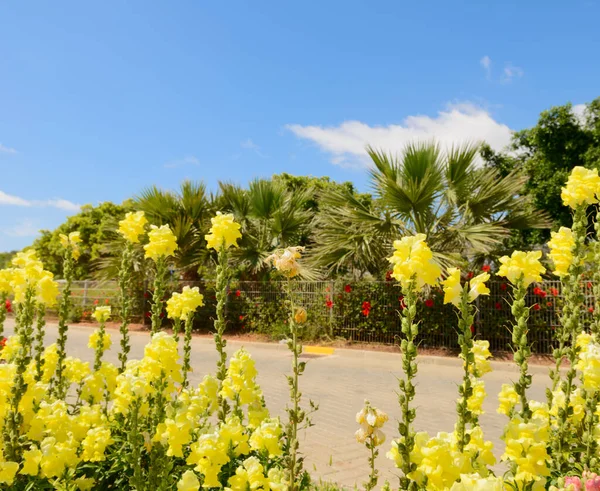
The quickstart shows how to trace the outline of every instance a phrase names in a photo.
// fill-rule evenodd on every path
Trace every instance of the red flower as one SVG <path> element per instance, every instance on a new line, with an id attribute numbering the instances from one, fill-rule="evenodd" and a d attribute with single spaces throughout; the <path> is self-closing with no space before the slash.
<path id="1" fill-rule="evenodd" d="M 152 312 L 146 312 L 145 315 L 147 318 L 150 318 L 152 314 L 150 313 Z"/>
<path id="2" fill-rule="evenodd" d="M 330 287 L 329 286 L 325 288 L 325 291 L 329 292 L 330 291 Z"/>
<path id="3" fill-rule="evenodd" d="M 501 302 L 496 302 L 495 304 L 495 308 L 498 310 L 501 310 L 502 309 L 502 305 Z"/>
<path id="4" fill-rule="evenodd" d="M 552 307 L 553 305 L 554 304 L 550 301 L 545 304 L 549 307 Z"/>
<path id="5" fill-rule="evenodd" d="M 537 304 L 537 303 L 533 305 L 532 308 L 537 311 L 541 309 L 539 308 L 541 308 L 539 304 Z"/>
<path id="6" fill-rule="evenodd" d="M 7 339 L 6 337 L 2 337 L 0 340 L 0 347 L 2 347 L 2 348 L 6 345 Z"/>
<path id="7" fill-rule="evenodd" d="M 346 293 L 350 293 L 352 290 L 351 286 L 348 284 L 346 285 L 345 285 L 344 289 Z"/>
<path id="8" fill-rule="evenodd" d="M 533 293 L 536 295 L 543 297 L 543 298 L 546 297 L 547 293 L 545 291 L 538 287 L 536 287 L 533 289 Z"/>
<path id="9" fill-rule="evenodd" d="M 489 273 L 491 269 L 492 268 L 488 265 L 484 265 L 482 268 L 482 271 L 486 273 Z"/>
<path id="10" fill-rule="evenodd" d="M 588 310 L 589 313 L 594 313 L 594 309 L 593 307 L 589 307 Z"/>
<path id="11" fill-rule="evenodd" d="M 366 301 L 365 300 L 362 304 L 362 314 L 366 317 L 368 317 L 369 314 L 371 309 L 371 305 L 370 302 Z"/>
<path id="12" fill-rule="evenodd" d="M 391 281 L 393 280 L 392 273 L 393 275 L 393 271 L 387 271 L 386 274 L 386 281 Z"/>
<path id="13" fill-rule="evenodd" d="M 12 304 L 10 300 L 8 298 L 5 303 L 5 307 L 7 312 L 10 313 L 12 312 Z"/>
<path id="14" fill-rule="evenodd" d="M 328 298 L 325 303 L 326 307 L 328 308 L 332 308 L 333 306 L 333 302 Z"/>
<path id="15" fill-rule="evenodd" d="M 471 325 L 470 328 L 471 333 L 474 334 L 475 330 L 474 325 Z"/>
<path id="16" fill-rule="evenodd" d="M 559 292 L 558 289 L 554 288 L 550 288 L 550 292 L 551 292 L 553 296 L 558 296 Z"/>
<path id="17" fill-rule="evenodd" d="M 94 305 L 98 305 L 99 304 L 99 300 L 97 299 L 95 299 L 93 303 Z"/>
<path id="18" fill-rule="evenodd" d="M 591 282 L 587 282 L 587 287 L 588 289 L 592 289 L 593 286 Z"/>
<path id="19" fill-rule="evenodd" d="M 243 315 L 239 315 L 239 319 L 241 322 L 244 318 L 244 316 Z"/>
<path id="20" fill-rule="evenodd" d="M 105 299 L 105 304 L 108 305 L 109 305 L 110 302 L 109 299 Z"/>
<path id="21" fill-rule="evenodd" d="M 430 308 L 434 306 L 434 300 L 430 298 L 429 297 L 426 301 L 425 299 L 425 305 Z"/>
<path id="22" fill-rule="evenodd" d="M 403 295 L 398 298 L 398 300 L 400 304 L 400 309 L 402 310 L 407 307 L 406 306 Z"/>
<path id="23" fill-rule="evenodd" d="M 473 272 L 468 272 L 466 276 L 467 279 L 469 279 L 473 278 L 474 275 Z"/>
<path id="24" fill-rule="evenodd" d="M 502 283 L 500 286 L 501 290 L 506 291 L 507 289 L 507 285 L 506 283 Z"/>
<path id="25" fill-rule="evenodd" d="M 240 297 L 241 296 L 241 292 L 238 288 L 235 293 L 236 297 Z"/>

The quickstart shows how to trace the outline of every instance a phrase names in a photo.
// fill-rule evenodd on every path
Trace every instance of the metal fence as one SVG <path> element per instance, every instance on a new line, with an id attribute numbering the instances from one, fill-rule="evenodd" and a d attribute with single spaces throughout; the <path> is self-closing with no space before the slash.
<path id="1" fill-rule="evenodd" d="M 404 306 L 399 287 L 392 282 L 292 281 L 292 287 L 295 304 L 305 307 L 309 315 L 305 328 L 307 338 L 326 334 L 332 337 L 340 337 L 357 342 L 394 344 L 401 335 L 400 312 Z M 288 311 L 285 305 L 286 297 L 283 282 L 232 282 L 229 287 L 226 308 L 229 331 L 243 331 L 262 332 L 283 338 L 287 332 Z M 490 295 L 479 297 L 476 302 L 477 312 L 472 330 L 478 338 L 489 340 L 491 349 L 499 351 L 510 350 L 510 328 L 513 320 L 510 311 L 511 286 L 501 280 L 489 281 Z M 560 281 L 549 281 L 531 286 L 526 299 L 530 307 L 529 336 L 534 352 L 550 353 L 554 346 L 554 331 L 559 324 L 559 314 L 562 302 Z M 443 292 L 438 287 L 423 293 L 419 300 L 417 318 L 420 323 L 420 346 L 430 348 L 457 348 L 457 314 L 452 305 L 443 305 Z M 82 281 L 73 283 L 72 296 L 74 305 L 82 317 L 90 316 L 94 305 L 110 304 L 118 316 L 118 290 L 115 282 Z M 198 286 L 205 298 L 205 305 L 196 317 L 196 328 L 211 329 L 215 310 L 214 284 L 210 282 L 172 282 L 168 290 L 177 291 L 185 285 Z M 142 287 L 134 299 L 135 313 L 141 320 L 146 318 L 150 309 L 151 292 Z M 594 303 L 591 283 L 584 283 L 583 287 L 585 294 L 585 307 L 582 311 L 583 320 L 587 320 Z"/>

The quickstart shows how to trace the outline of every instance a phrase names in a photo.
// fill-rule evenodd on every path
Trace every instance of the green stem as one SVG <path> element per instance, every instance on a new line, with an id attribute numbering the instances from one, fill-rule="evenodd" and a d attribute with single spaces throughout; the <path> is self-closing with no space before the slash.
<path id="1" fill-rule="evenodd" d="M 367 447 L 370 451 L 369 462 L 370 469 L 369 480 L 365 484 L 365 491 L 369 491 L 375 488 L 378 482 L 378 471 L 375 464 L 378 453 L 373 437 L 369 437 L 369 443 L 367 443 Z"/>
<path id="2" fill-rule="evenodd" d="M 104 349 L 105 325 L 105 321 L 101 321 L 99 327 L 99 334 L 95 350 L 94 371 L 100 370 L 102 363 L 102 357 Z"/>
<path id="3" fill-rule="evenodd" d="M 152 323 L 151 330 L 151 334 L 154 335 L 160 331 L 162 324 L 162 316 L 164 304 L 164 299 L 166 288 L 167 262 L 166 257 L 160 256 L 156 262 L 156 268 L 154 281 L 153 304 L 151 310 L 152 315 L 151 318 Z"/>
<path id="4" fill-rule="evenodd" d="M 121 334 L 120 346 L 121 348 L 118 356 L 120 363 L 119 373 L 124 372 L 130 350 L 130 339 L 128 327 L 131 313 L 132 297 L 133 263 L 133 245 L 127 241 L 123 250 L 118 279 L 118 283 L 120 296 L 121 316 L 120 334 Z"/>
<path id="5" fill-rule="evenodd" d="M 466 428 L 470 425 L 474 426 L 478 423 L 475 416 L 468 408 L 468 400 L 473 394 L 473 390 L 471 373 L 471 367 L 475 365 L 475 360 L 473 352 L 473 340 L 471 330 L 471 326 L 474 320 L 473 312 L 474 308 L 469 302 L 469 289 L 466 283 L 461 294 L 461 302 L 459 307 L 460 315 L 458 323 L 459 332 L 458 341 L 464 363 L 463 383 L 459 388 L 459 393 L 460 397 L 457 406 L 458 420 L 456 429 L 458 450 L 462 453 L 465 447 L 469 442 L 469 436 Z"/>
<path id="6" fill-rule="evenodd" d="M 403 474 L 400 478 L 400 490 L 417 490 L 417 483 L 411 480 L 408 476 L 415 468 L 410 459 L 415 445 L 415 435 L 412 425 L 416 416 L 416 410 L 410 406 L 415 396 L 415 388 L 413 381 L 417 373 L 417 348 L 415 342 L 418 332 L 418 325 L 415 321 L 417 296 L 414 278 L 406 287 L 401 289 L 404 296 L 405 307 L 402 311 L 402 332 L 406 338 L 401 341 L 402 364 L 405 378 L 400 380 L 398 398 L 401 408 L 401 419 L 399 423 L 399 430 L 400 438 L 397 443 L 399 452 L 402 458 L 402 465 L 401 469 Z"/>
<path id="7" fill-rule="evenodd" d="M 44 345 L 45 314 L 46 310 L 43 303 L 38 304 L 35 343 L 34 349 L 36 370 L 35 381 L 37 382 L 42 379 L 43 371 L 43 366 L 45 361 L 43 357 Z"/>
<path id="8" fill-rule="evenodd" d="M 184 353 L 183 366 L 182 368 L 183 372 L 183 378 L 182 387 L 187 389 L 188 383 L 188 375 L 191 370 L 191 341 L 192 337 L 193 317 L 193 313 L 190 313 L 185 321 Z M 179 319 L 176 325 L 180 323 Z"/>
<path id="9" fill-rule="evenodd" d="M 520 397 L 521 405 L 520 415 L 526 423 L 531 417 L 531 412 L 527 398 L 527 389 L 531 386 L 532 378 L 528 371 L 528 360 L 531 355 L 531 350 L 528 343 L 528 329 L 529 309 L 526 305 L 525 299 L 527 292 L 527 287 L 525 284 L 523 274 L 513 286 L 513 301 L 511 310 L 516 322 L 513 327 L 512 336 L 512 341 L 514 352 L 514 360 L 519 367 L 520 371 L 520 375 L 519 380 L 514 383 L 515 390 Z"/>
<path id="10" fill-rule="evenodd" d="M 65 250 L 63 262 L 63 269 L 65 285 L 61 293 L 61 299 L 59 309 L 58 334 L 57 347 L 57 358 L 56 372 L 51 389 L 51 393 L 55 393 L 58 399 L 64 399 L 67 390 L 66 383 L 64 379 L 64 372 L 65 368 L 64 361 L 66 357 L 66 346 L 68 330 L 68 319 L 71 307 L 71 288 L 74 272 L 73 248 L 69 245 Z"/>
<path id="11" fill-rule="evenodd" d="M 226 326 L 225 311 L 225 307 L 227 299 L 228 261 L 228 251 L 224 244 L 220 248 L 218 254 L 218 261 L 216 269 L 216 277 L 215 294 L 217 302 L 216 309 L 216 317 L 214 321 L 214 336 L 215 346 L 218 352 L 217 369 L 216 377 L 219 383 L 219 394 L 218 398 L 219 408 L 219 419 L 224 422 L 226 419 L 230 409 L 226 399 L 220 395 L 223 382 L 227 375 L 227 354 L 225 350 L 226 344 L 226 340 L 222 338 Z"/>

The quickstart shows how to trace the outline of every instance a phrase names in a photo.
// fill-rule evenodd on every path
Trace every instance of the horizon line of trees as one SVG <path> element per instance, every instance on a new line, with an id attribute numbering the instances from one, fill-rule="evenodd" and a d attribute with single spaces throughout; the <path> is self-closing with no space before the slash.
<path id="1" fill-rule="evenodd" d="M 438 261 L 445 266 L 477 267 L 490 259 L 513 249 L 539 247 L 548 240 L 551 229 L 571 225 L 570 215 L 560 200 L 560 190 L 572 168 L 577 165 L 598 168 L 600 164 L 600 97 L 588 104 L 583 118 L 574 114 L 570 103 L 542 112 L 536 126 L 515 133 L 510 147 L 502 152 L 493 151 L 485 142 L 442 148 L 434 142 L 409 143 L 399 156 L 380 149 L 367 148 L 373 165 L 370 171 L 372 193 L 359 193 L 351 182 L 338 183 L 326 177 L 294 176 L 285 173 L 251 181 L 246 188 L 223 180 L 217 193 L 209 193 L 201 181 L 184 181 L 176 192 L 152 186 L 121 204 L 106 202 L 95 206 L 87 205 L 52 232 L 46 229 L 33 245 L 46 268 L 60 277 L 62 264 L 59 234 L 77 230 L 81 231 L 83 253 L 76 270 L 76 278 L 111 278 L 116 272 L 123 242 L 116 232 L 118 222 L 128 211 L 143 210 L 151 223 L 169 225 L 177 237 L 179 248 L 172 262 L 184 279 L 211 278 L 215 259 L 206 246 L 204 236 L 216 211 L 231 212 L 242 226 L 242 238 L 231 256 L 238 279 L 259 280 L 269 278 L 270 270 L 264 259 L 275 249 L 298 245 L 307 247 L 305 278 L 339 277 L 384 279 L 388 268 L 387 259 L 394 239 L 408 234 L 425 233 Z M 141 246 L 135 268 L 141 276 L 146 273 Z"/>

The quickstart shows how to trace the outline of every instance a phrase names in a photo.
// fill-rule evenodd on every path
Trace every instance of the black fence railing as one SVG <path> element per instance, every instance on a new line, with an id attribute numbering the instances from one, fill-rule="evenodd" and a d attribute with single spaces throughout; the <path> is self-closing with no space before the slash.
<path id="1" fill-rule="evenodd" d="M 393 344 L 401 337 L 400 312 L 404 306 L 399 286 L 391 282 L 292 281 L 295 304 L 305 307 L 309 317 L 304 329 L 306 337 L 339 337 L 356 342 Z M 282 338 L 287 334 L 288 311 L 285 307 L 286 297 L 283 282 L 231 282 L 227 298 L 226 311 L 229 330 L 259 332 Z M 511 288 L 507 282 L 495 279 L 488 283 L 491 295 L 479 297 L 476 301 L 477 312 L 472 329 L 478 338 L 487 339 L 493 351 L 511 350 L 510 326 L 513 321 L 510 310 Z M 547 281 L 530 286 L 526 301 L 530 308 L 529 335 L 533 350 L 538 353 L 550 353 L 555 345 L 554 332 L 558 325 L 562 299 L 560 281 Z M 423 292 L 419 299 L 417 318 L 420 323 L 419 345 L 428 348 L 457 348 L 457 316 L 454 306 L 443 304 L 443 292 L 439 287 Z M 94 304 L 117 304 L 118 293 L 114 282 L 75 282 L 72 289 L 74 304 L 83 317 L 91 315 Z M 185 285 L 198 286 L 205 298 L 205 305 L 196 317 L 196 329 L 211 330 L 215 309 L 214 283 L 208 282 L 188 282 L 172 281 L 170 291 L 180 290 Z M 136 315 L 145 319 L 150 309 L 151 293 L 142 288 L 136 299 Z M 585 306 L 582 310 L 582 318 L 587 322 L 594 304 L 591 283 L 581 285 L 585 294 Z"/>

